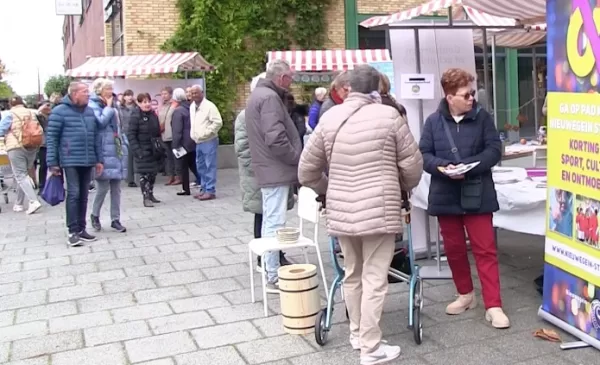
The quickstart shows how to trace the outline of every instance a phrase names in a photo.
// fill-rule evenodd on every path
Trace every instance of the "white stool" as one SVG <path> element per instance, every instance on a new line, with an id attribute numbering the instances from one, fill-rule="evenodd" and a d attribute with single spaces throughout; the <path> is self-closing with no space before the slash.
<path id="1" fill-rule="evenodd" d="M 328 294 L 327 282 L 325 274 L 323 262 L 318 242 L 318 233 L 320 213 L 319 210 L 319 204 L 316 200 L 317 194 L 311 189 L 304 187 L 299 189 L 298 198 L 298 216 L 300 220 L 299 228 L 300 230 L 300 236 L 297 243 L 291 244 L 280 244 L 276 237 L 269 237 L 254 239 L 249 242 L 248 249 L 249 261 L 248 261 L 250 277 L 251 295 L 252 303 L 255 303 L 254 266 L 254 255 L 260 256 L 263 269 L 261 272 L 264 310 L 264 315 L 268 317 L 267 293 L 277 293 L 277 291 L 267 289 L 266 273 L 265 266 L 266 268 L 265 254 L 271 252 L 278 252 L 297 248 L 302 249 L 306 262 L 309 263 L 307 251 L 307 248 L 314 247 L 316 252 L 323 282 L 325 292 L 327 298 Z M 304 221 L 308 221 L 314 224 L 314 235 L 312 239 L 303 236 Z"/>

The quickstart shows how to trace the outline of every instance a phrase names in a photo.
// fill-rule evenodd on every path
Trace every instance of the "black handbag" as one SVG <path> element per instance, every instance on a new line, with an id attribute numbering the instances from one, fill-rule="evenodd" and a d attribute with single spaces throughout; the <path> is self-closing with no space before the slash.
<path id="1" fill-rule="evenodd" d="M 164 143 L 161 139 L 162 138 L 152 137 L 151 140 L 152 148 L 154 157 L 157 159 L 161 159 L 165 157 L 166 157 L 166 147 Z"/>
<path id="2" fill-rule="evenodd" d="M 481 209 L 483 193 L 483 183 L 480 176 L 476 176 L 472 177 L 466 178 L 461 183 L 461 197 L 460 202 L 462 209 L 468 212 L 476 212 Z M 462 159 L 459 153 L 449 128 L 446 121 L 441 118 L 440 119 L 451 147 L 451 151 L 454 155 L 458 162 L 462 160 Z"/>

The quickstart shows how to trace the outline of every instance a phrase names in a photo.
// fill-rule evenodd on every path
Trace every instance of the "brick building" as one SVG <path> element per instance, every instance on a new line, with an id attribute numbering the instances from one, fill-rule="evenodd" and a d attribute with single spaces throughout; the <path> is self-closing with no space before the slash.
<path id="1" fill-rule="evenodd" d="M 156 1 L 136 0 L 83 0 L 83 16 L 66 16 L 63 31 L 65 42 L 65 64 L 69 69 L 83 64 L 87 57 L 152 54 L 158 52 L 161 46 L 173 33 L 177 26 L 179 16 L 175 0 Z M 423 0 L 391 0 L 384 2 L 377 0 L 333 0 L 327 14 L 327 40 L 324 48 L 338 49 L 345 48 L 385 48 L 385 33 L 381 31 L 371 31 L 358 26 L 361 21 L 374 15 L 380 15 L 410 8 L 423 2 Z"/>

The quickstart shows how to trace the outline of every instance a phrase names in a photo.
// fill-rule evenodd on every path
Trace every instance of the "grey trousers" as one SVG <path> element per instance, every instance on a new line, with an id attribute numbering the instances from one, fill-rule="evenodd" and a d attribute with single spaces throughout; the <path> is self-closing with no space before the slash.
<path id="1" fill-rule="evenodd" d="M 101 209 L 108 191 L 110 190 L 110 211 L 111 221 L 120 220 L 120 210 L 121 188 L 121 180 L 96 180 L 96 194 L 93 202 L 92 213 L 94 216 L 99 217 Z"/>
<path id="2" fill-rule="evenodd" d="M 38 150 L 27 150 L 22 148 L 19 148 L 8 151 L 8 156 L 14 177 L 18 185 L 17 194 L 17 198 L 14 205 L 23 205 L 25 197 L 27 197 L 29 201 L 38 201 L 34 188 L 33 183 L 29 175 L 29 171 L 34 165 Z"/>

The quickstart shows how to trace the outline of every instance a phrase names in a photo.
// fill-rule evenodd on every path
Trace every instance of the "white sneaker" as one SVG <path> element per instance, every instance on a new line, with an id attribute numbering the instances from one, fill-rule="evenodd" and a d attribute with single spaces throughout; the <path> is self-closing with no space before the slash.
<path id="1" fill-rule="evenodd" d="M 27 210 L 26 213 L 27 214 L 29 215 L 34 213 L 40 209 L 42 205 L 41 204 L 39 201 L 35 200 L 29 202 L 29 205 Z"/>
<path id="2" fill-rule="evenodd" d="M 353 350 L 359 350 L 361 349 L 360 338 L 351 334 L 350 337 L 349 341 Z M 381 344 L 388 344 L 388 342 L 387 341 L 382 339 L 381 342 Z"/>
<path id="3" fill-rule="evenodd" d="M 360 365 L 372 365 L 385 363 L 395 359 L 399 357 L 401 352 L 400 346 L 392 346 L 382 343 L 381 343 L 376 351 L 366 355 L 361 355 L 360 360 Z"/>
<path id="4" fill-rule="evenodd" d="M 13 211 L 16 212 L 20 212 L 24 211 L 24 209 L 23 205 L 16 205 L 16 203 L 13 207 Z"/>
<path id="5" fill-rule="evenodd" d="M 351 334 L 349 340 L 350 343 L 353 350 L 360 350 L 361 346 L 360 342 L 360 338 Z"/>

